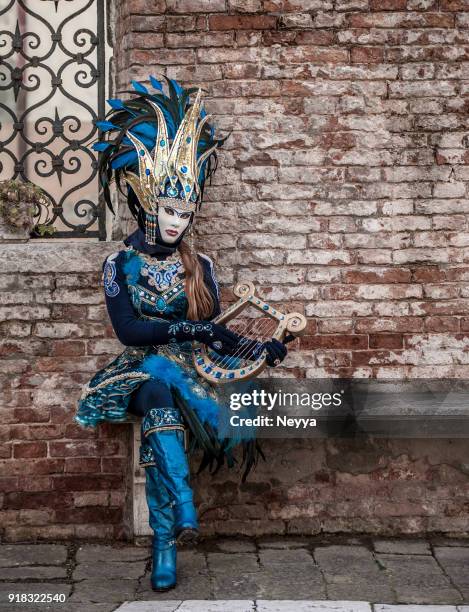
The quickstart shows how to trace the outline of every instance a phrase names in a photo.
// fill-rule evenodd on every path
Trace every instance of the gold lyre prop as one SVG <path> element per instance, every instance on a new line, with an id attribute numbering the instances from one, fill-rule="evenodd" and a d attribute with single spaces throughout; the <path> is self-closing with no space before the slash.
<path id="1" fill-rule="evenodd" d="M 262 351 L 258 358 L 243 362 L 243 350 L 242 345 L 239 351 L 231 356 L 221 356 L 202 344 L 194 343 L 193 356 L 195 368 L 200 375 L 209 381 L 215 383 L 226 383 L 238 380 L 246 380 L 257 376 L 266 366 L 266 351 Z M 238 314 L 248 306 L 252 306 L 270 318 L 277 321 L 277 327 L 270 337 L 281 341 L 287 332 L 295 336 L 303 335 L 306 327 L 306 318 L 301 314 L 296 312 L 285 314 L 275 309 L 255 295 L 255 288 L 252 282 L 243 282 L 236 285 L 233 292 L 240 299 L 213 320 L 215 323 L 224 324 L 236 318 Z M 236 362 L 236 367 L 231 367 L 230 362 Z M 241 365 L 237 362 L 241 361 Z"/>

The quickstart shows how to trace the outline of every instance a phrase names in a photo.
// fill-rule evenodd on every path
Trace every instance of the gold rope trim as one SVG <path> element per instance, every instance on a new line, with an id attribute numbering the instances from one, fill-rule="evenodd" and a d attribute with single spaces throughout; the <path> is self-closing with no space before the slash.
<path id="1" fill-rule="evenodd" d="M 84 399 L 96 391 L 109 385 L 120 380 L 129 379 L 137 379 L 146 380 L 152 376 L 146 373 L 134 372 L 130 372 L 128 373 L 124 373 L 114 376 L 99 383 L 95 387 L 90 387 L 88 382 L 84 387 L 81 394 L 80 399 Z"/>
<path id="2" fill-rule="evenodd" d="M 161 426 L 156 426 L 149 429 L 145 432 L 144 431 L 144 435 L 146 438 L 147 436 L 155 431 L 170 430 L 180 430 L 184 432 L 185 432 L 185 426 L 183 425 L 159 425 Z"/>
<path id="3" fill-rule="evenodd" d="M 184 434 L 184 449 L 187 454 L 189 447 L 189 430 L 183 425 L 181 426 L 160 426 L 160 428 L 153 428 L 149 430 L 145 435 L 147 438 L 147 434 L 151 433 L 160 429 L 165 429 L 172 430 L 170 429 L 178 430 L 182 430 Z M 148 462 L 148 466 L 152 465 L 156 467 L 158 466 L 153 462 Z M 146 468 L 147 464 L 142 464 L 138 463 Z"/>

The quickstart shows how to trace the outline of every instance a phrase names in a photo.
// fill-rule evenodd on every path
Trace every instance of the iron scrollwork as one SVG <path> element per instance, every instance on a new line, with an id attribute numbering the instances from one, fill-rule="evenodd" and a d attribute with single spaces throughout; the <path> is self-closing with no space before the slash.
<path id="1" fill-rule="evenodd" d="M 42 187 L 49 201 L 37 214 L 37 224 L 54 225 L 58 230 L 54 235 L 58 237 L 98 237 L 105 240 L 104 206 L 98 194 L 97 159 L 87 145 L 97 137 L 96 121 L 104 118 L 105 84 L 105 25 L 107 2 L 99 0 L 0 0 L 0 22 L 8 27 L 0 29 L 0 91 L 4 92 L 0 104 L 0 172 L 3 178 L 28 180 Z"/>

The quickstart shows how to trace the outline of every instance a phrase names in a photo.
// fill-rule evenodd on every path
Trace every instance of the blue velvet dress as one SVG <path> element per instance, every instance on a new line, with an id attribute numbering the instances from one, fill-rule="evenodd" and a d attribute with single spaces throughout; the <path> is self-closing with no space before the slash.
<path id="1" fill-rule="evenodd" d="M 96 373 L 83 389 L 74 420 L 84 427 L 95 427 L 101 422 L 124 422 L 128 420 L 129 402 L 142 385 L 150 380 L 178 391 L 179 396 L 195 414 L 198 421 L 214 431 L 218 429 L 220 412 L 227 409 L 217 401 L 217 390 L 196 374 L 192 359 L 192 347 L 190 342 L 158 344 L 169 322 L 186 320 L 188 304 L 184 289 L 184 268 L 177 252 L 164 259 L 139 250 L 142 246 L 142 232 L 138 230 L 126 240 L 127 248 L 108 256 L 103 265 L 103 280 L 107 309 L 117 336 L 126 347 L 116 358 Z M 213 297 L 214 308 L 210 319 L 220 312 L 218 286 L 214 275 L 212 262 L 208 257 L 198 255 L 204 271 L 204 280 Z M 150 448 L 143 443 L 140 450 L 140 466 L 153 465 Z M 161 412 L 162 426 L 177 426 L 171 413 L 167 411 Z"/>

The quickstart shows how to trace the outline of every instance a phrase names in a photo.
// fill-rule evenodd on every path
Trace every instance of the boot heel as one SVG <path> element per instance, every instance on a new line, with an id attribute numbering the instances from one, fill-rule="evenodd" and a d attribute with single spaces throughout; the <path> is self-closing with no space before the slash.
<path id="1" fill-rule="evenodd" d="M 191 497 L 189 499 L 184 501 L 181 503 L 174 503 L 175 529 L 177 534 L 186 528 L 197 532 L 199 527 L 196 509 Z"/>
<path id="2" fill-rule="evenodd" d="M 175 588 L 177 584 L 176 581 L 175 583 L 168 586 L 162 587 L 158 587 L 153 585 L 153 582 L 152 585 L 152 590 L 155 592 L 166 592 L 171 590 Z"/>
<path id="3" fill-rule="evenodd" d="M 191 528 L 183 528 L 178 534 L 176 540 L 177 544 L 195 544 L 199 537 L 199 533 L 197 529 Z"/>

